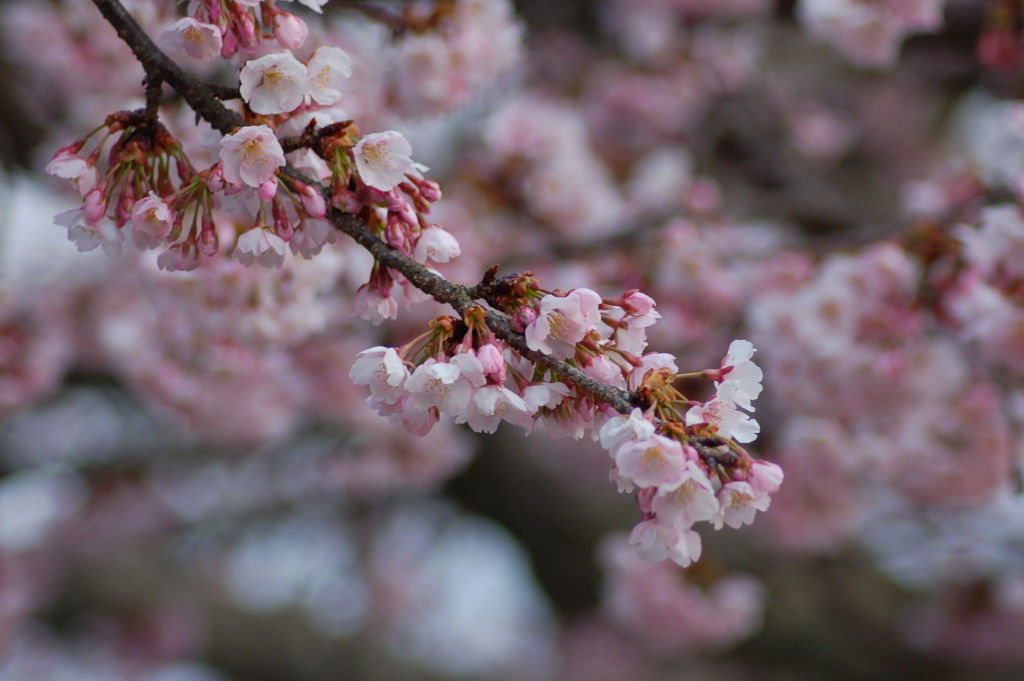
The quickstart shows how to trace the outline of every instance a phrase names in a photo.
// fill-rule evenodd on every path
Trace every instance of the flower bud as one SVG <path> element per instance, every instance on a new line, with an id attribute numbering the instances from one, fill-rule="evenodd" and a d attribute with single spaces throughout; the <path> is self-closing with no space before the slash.
<path id="1" fill-rule="evenodd" d="M 260 185 L 257 192 L 260 200 L 266 202 L 270 201 L 275 197 L 278 187 L 278 181 L 276 176 L 275 176 Z"/>
<path id="2" fill-rule="evenodd" d="M 288 12 L 279 12 L 274 19 L 274 34 L 277 41 L 283 48 L 291 50 L 299 49 L 304 43 L 308 35 L 308 28 L 305 22 L 297 16 Z"/>

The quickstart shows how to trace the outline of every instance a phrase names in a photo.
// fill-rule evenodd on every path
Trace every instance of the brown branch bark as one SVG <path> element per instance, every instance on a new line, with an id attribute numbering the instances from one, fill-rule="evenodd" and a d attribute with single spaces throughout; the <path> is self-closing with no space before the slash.
<path id="1" fill-rule="evenodd" d="M 164 81 L 180 94 L 196 113 L 222 133 L 227 134 L 245 123 L 240 115 L 224 106 L 218 98 L 230 89 L 202 82 L 186 72 L 166 56 L 146 34 L 118 0 L 93 0 L 100 11 L 138 58 L 149 79 L 157 78 Z M 354 216 L 332 208 L 326 217 L 339 229 L 369 251 L 377 262 L 402 274 L 417 288 L 442 303 L 449 304 L 461 315 L 478 304 L 471 293 L 480 293 L 473 288 L 453 283 L 429 271 L 426 267 L 389 246 L 374 234 L 367 224 Z M 515 331 L 507 317 L 489 309 L 485 315 L 485 322 L 493 333 L 524 357 L 539 364 L 623 414 L 629 414 L 635 406 L 644 406 L 637 395 L 600 382 L 565 362 L 529 348 L 523 335 Z M 283 172 L 289 176 L 320 189 L 328 201 L 330 197 L 323 187 L 288 166 Z"/>

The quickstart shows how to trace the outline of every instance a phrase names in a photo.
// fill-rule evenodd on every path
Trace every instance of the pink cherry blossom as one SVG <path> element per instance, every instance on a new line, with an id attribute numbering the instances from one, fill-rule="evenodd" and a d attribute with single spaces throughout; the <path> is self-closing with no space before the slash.
<path id="1" fill-rule="evenodd" d="M 367 320 L 377 326 L 387 319 L 396 319 L 398 314 L 398 300 L 393 294 L 393 288 L 383 292 L 376 287 L 365 284 L 357 290 L 352 305 L 353 315 Z"/>
<path id="2" fill-rule="evenodd" d="M 244 185 L 257 188 L 275 178 L 276 168 L 283 167 L 286 163 L 282 147 L 272 131 L 266 125 L 242 127 L 238 132 L 224 137 L 221 141 L 221 160 L 225 179 L 234 186 Z"/>
<path id="3" fill-rule="evenodd" d="M 299 227 L 288 244 L 293 255 L 300 256 L 306 259 L 311 259 L 320 253 L 325 245 L 336 243 L 340 240 L 340 232 L 333 224 L 326 220 L 318 219 L 307 219 L 302 221 Z"/>
<path id="4" fill-rule="evenodd" d="M 173 225 L 174 215 L 169 205 L 160 197 L 151 191 L 148 196 L 135 204 L 132 214 L 132 234 L 133 242 L 140 248 L 153 248 L 162 243 L 170 233 Z"/>
<path id="5" fill-rule="evenodd" d="M 307 68 L 289 54 L 270 54 L 247 62 L 240 72 L 240 91 L 243 99 L 254 112 L 262 114 L 277 114 L 290 112 L 297 108 L 309 93 L 310 85 Z"/>
<path id="6" fill-rule="evenodd" d="M 688 459 L 676 485 L 660 488 L 652 504 L 652 509 L 659 519 L 672 524 L 676 529 L 688 528 L 698 521 L 708 521 L 715 517 L 719 511 L 719 502 L 714 493 L 711 482 L 704 470 L 692 459 Z"/>
<path id="7" fill-rule="evenodd" d="M 210 61 L 220 56 L 223 44 L 221 31 L 217 26 L 200 22 L 191 17 L 186 17 L 176 22 L 162 32 L 157 41 L 159 46 L 166 51 L 174 53 L 183 49 L 191 57 L 205 61 Z"/>
<path id="8" fill-rule="evenodd" d="M 471 429 L 477 432 L 492 433 L 496 431 L 501 419 L 519 420 L 533 415 L 534 411 L 521 397 L 503 386 L 493 385 L 486 385 L 474 391 L 468 405 L 456 418 L 455 423 L 467 423 Z"/>
<path id="9" fill-rule="evenodd" d="M 239 236 L 235 249 L 234 255 L 240 263 L 246 266 L 251 266 L 254 262 L 266 267 L 282 268 L 287 247 L 285 242 L 269 229 L 262 227 L 256 227 Z"/>
<path id="10" fill-rule="evenodd" d="M 373 399 L 388 405 L 394 405 L 408 394 L 405 384 L 410 375 L 408 369 L 394 348 L 378 346 L 359 353 L 348 375 L 356 385 L 368 385 Z"/>
<path id="11" fill-rule="evenodd" d="M 656 487 L 660 490 L 674 488 L 679 484 L 687 464 L 681 443 L 676 440 L 658 435 L 654 435 L 648 438 L 625 442 L 615 452 L 615 462 L 620 474 L 630 480 L 638 487 Z"/>
<path id="12" fill-rule="evenodd" d="M 710 520 L 716 529 L 721 529 L 723 523 L 733 528 L 738 528 L 745 524 L 751 524 L 757 511 L 766 511 L 770 504 L 770 498 L 766 495 L 756 493 L 749 483 L 741 481 L 735 481 L 724 484 L 717 496 L 720 505 L 719 512 Z"/>
<path id="13" fill-rule="evenodd" d="M 649 353 L 641 357 L 641 364 L 637 367 L 633 367 L 628 377 L 627 385 L 629 389 L 635 390 L 641 387 L 644 379 L 649 372 L 661 369 L 668 369 L 673 373 L 678 373 L 678 368 L 676 363 L 676 359 L 673 355 L 666 353 Z"/>
<path id="14" fill-rule="evenodd" d="M 406 171 L 412 166 L 412 147 L 401 133 L 394 131 L 366 135 L 357 143 L 353 151 L 357 170 L 361 179 L 366 185 L 385 192 L 390 191 L 404 180 Z"/>
<path id="15" fill-rule="evenodd" d="M 575 289 L 565 296 L 547 295 L 541 300 L 537 319 L 527 327 L 525 336 L 529 347 L 562 359 L 567 359 L 575 355 L 576 350 L 575 345 L 589 333 L 594 330 L 599 319 L 600 295 L 588 289 Z"/>
<path id="16" fill-rule="evenodd" d="M 635 526 L 629 537 L 628 543 L 636 548 L 637 554 L 643 559 L 649 562 L 657 562 L 669 558 L 682 567 L 687 567 L 699 558 L 701 553 L 701 536 L 688 528 L 680 530 L 668 524 L 661 522 L 658 518 L 642 522 Z"/>

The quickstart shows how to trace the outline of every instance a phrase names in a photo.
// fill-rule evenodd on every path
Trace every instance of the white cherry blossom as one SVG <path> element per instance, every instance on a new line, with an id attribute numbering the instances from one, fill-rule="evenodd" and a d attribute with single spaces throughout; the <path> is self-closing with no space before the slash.
<path id="1" fill-rule="evenodd" d="M 655 433 L 655 427 L 643 414 L 639 408 L 634 408 L 629 417 L 618 415 L 608 420 L 601 428 L 599 432 L 601 446 L 609 452 L 614 459 L 620 446 L 627 443 L 652 437 Z"/>
<path id="2" fill-rule="evenodd" d="M 186 17 L 176 22 L 162 32 L 158 38 L 158 46 L 168 52 L 177 52 L 183 50 L 191 57 L 205 61 L 210 61 L 221 56 L 223 41 L 220 29 L 215 25 L 200 22 L 191 17 Z"/>
<path id="3" fill-rule="evenodd" d="M 393 131 L 365 135 L 356 145 L 353 151 L 357 170 L 360 177 L 366 185 L 384 191 L 389 191 L 402 182 L 406 172 L 413 164 L 411 157 L 412 149 L 410 144 L 401 133 Z"/>
<path id="4" fill-rule="evenodd" d="M 410 375 L 407 367 L 394 348 L 378 346 L 363 351 L 358 354 L 349 375 L 355 384 L 369 386 L 372 398 L 387 405 L 394 405 L 408 394 L 405 384 Z"/>
<path id="5" fill-rule="evenodd" d="M 678 530 L 669 524 L 662 522 L 656 517 L 650 520 L 642 522 L 635 526 L 628 539 L 628 543 L 635 548 L 641 558 L 649 562 L 657 562 L 669 558 L 684 568 L 699 559 L 701 552 L 701 540 L 700 535 L 689 529 Z"/>
<path id="6" fill-rule="evenodd" d="M 338 101 L 343 96 L 338 86 L 341 81 L 350 77 L 352 73 L 351 58 L 345 51 L 337 47 L 321 46 L 316 51 L 307 64 L 307 68 L 310 86 L 309 96 L 319 105 L 328 106 Z"/>
<path id="7" fill-rule="evenodd" d="M 78 189 L 83 198 L 90 192 L 97 187 L 99 180 L 98 172 L 94 166 L 90 166 L 86 160 L 74 154 L 63 151 L 55 156 L 46 166 L 45 173 L 70 180 Z"/>
<path id="8" fill-rule="evenodd" d="M 714 427 L 721 437 L 732 438 L 741 443 L 752 442 L 760 431 L 758 422 L 736 408 L 734 397 L 740 386 L 739 381 L 724 381 L 718 385 L 716 396 L 703 405 L 693 407 L 686 413 L 686 424 L 690 426 L 706 423 Z"/>
<path id="9" fill-rule="evenodd" d="M 432 225 L 421 233 L 414 251 L 414 258 L 419 262 L 424 263 L 428 258 L 437 263 L 446 263 L 461 254 L 461 249 L 457 240 L 447 231 L 436 225 Z"/>
<path id="10" fill-rule="evenodd" d="M 731 397 L 737 405 L 749 411 L 754 411 L 751 400 L 756 399 L 762 391 L 763 372 L 751 359 L 755 350 L 751 342 L 744 340 L 734 340 L 730 345 L 728 352 L 721 362 L 722 379 L 736 382 L 736 387 Z"/>
<path id="11" fill-rule="evenodd" d="M 89 222 L 86 218 L 84 209 L 79 208 L 63 212 L 55 216 L 53 223 L 68 228 L 68 239 L 74 242 L 80 252 L 86 252 L 101 247 L 108 256 L 117 259 L 121 254 L 122 244 L 124 237 L 122 232 L 113 221 L 104 216 L 93 222 Z"/>
<path id="12" fill-rule="evenodd" d="M 290 54 L 278 53 L 264 56 L 247 62 L 240 72 L 240 92 L 243 99 L 255 113 L 271 115 L 290 112 L 298 107 L 309 93 L 310 85 L 307 68 Z"/>
<path id="13" fill-rule="evenodd" d="M 245 185 L 256 188 L 273 179 L 277 168 L 284 166 L 286 162 L 281 145 L 268 126 L 262 125 L 242 127 L 238 132 L 224 137 L 221 141 L 221 159 L 224 177 L 230 184 L 237 186 Z"/>
<path id="14" fill-rule="evenodd" d="M 234 255 L 240 263 L 246 266 L 251 266 L 254 262 L 266 267 L 272 267 L 279 268 L 283 265 L 285 253 L 287 249 L 286 244 L 281 238 L 265 227 L 256 227 L 239 236 L 234 251 Z"/>

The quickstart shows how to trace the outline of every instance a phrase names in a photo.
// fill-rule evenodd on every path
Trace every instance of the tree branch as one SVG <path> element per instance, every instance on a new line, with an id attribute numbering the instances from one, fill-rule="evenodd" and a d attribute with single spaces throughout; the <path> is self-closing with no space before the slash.
<path id="1" fill-rule="evenodd" d="M 223 134 L 229 134 L 236 128 L 244 124 L 242 117 L 224 106 L 218 98 L 218 94 L 225 94 L 229 89 L 204 83 L 186 72 L 160 50 L 118 0 L 92 0 L 103 16 L 115 29 L 122 40 L 128 45 L 142 65 L 148 76 L 161 79 L 177 91 L 195 112 Z"/>
<path id="2" fill-rule="evenodd" d="M 103 15 L 138 58 L 147 74 L 147 80 L 161 79 L 177 91 L 196 113 L 222 133 L 228 134 L 245 122 L 240 115 L 224 107 L 218 98 L 227 89 L 200 81 L 184 71 L 161 51 L 117 0 L 93 0 Z M 362 220 L 332 207 L 326 216 L 339 229 L 369 251 L 377 262 L 402 274 L 414 286 L 439 302 L 451 305 L 461 316 L 478 304 L 472 294 L 482 295 L 477 288 L 455 284 L 431 272 L 423 265 L 387 245 Z M 492 310 L 487 310 L 483 319 L 493 333 L 524 357 L 549 369 L 568 382 L 589 393 L 622 414 L 629 414 L 635 406 L 645 406 L 637 394 L 625 391 L 596 380 L 563 361 L 529 348 L 523 335 L 515 331 L 507 317 Z M 282 172 L 288 176 L 318 188 L 329 203 L 331 197 L 325 188 L 288 166 Z"/>

